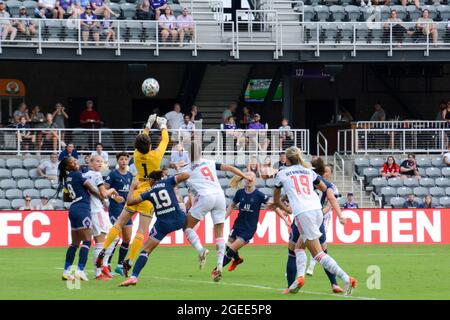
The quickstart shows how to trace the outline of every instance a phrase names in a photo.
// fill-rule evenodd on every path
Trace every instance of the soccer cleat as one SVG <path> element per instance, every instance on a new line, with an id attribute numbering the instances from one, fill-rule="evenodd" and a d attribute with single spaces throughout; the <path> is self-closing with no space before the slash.
<path id="1" fill-rule="evenodd" d="M 103 265 L 103 260 L 105 256 L 106 250 L 104 249 L 102 249 L 99 254 L 96 260 L 96 264 L 95 262 L 97 268 L 101 268 Z"/>
<path id="2" fill-rule="evenodd" d="M 65 269 L 62 276 L 62 280 L 65 281 L 73 281 L 75 278 L 71 273 L 70 271 L 66 270 Z"/>
<path id="3" fill-rule="evenodd" d="M 154 123 L 157 118 L 157 114 L 156 113 L 151 115 L 150 115 L 146 124 L 146 128 L 149 129 L 151 129 Z"/>
<path id="4" fill-rule="evenodd" d="M 352 289 L 356 288 L 358 284 L 358 282 L 355 278 L 349 277 L 349 282 L 345 284 L 345 294 L 346 296 L 350 296 L 352 293 Z"/>
<path id="5" fill-rule="evenodd" d="M 113 277 L 110 272 L 110 269 L 106 266 L 105 266 L 101 268 L 102 273 L 104 276 L 109 278 L 112 279 Z"/>
<path id="6" fill-rule="evenodd" d="M 124 260 L 122 267 L 123 265 L 123 275 L 126 277 L 128 277 L 129 269 L 130 271 L 132 267 L 129 261 L 129 259 L 125 259 L 127 260 Z"/>
<path id="7" fill-rule="evenodd" d="M 289 289 L 290 288 L 287 288 L 285 289 L 280 293 L 287 295 L 288 294 L 290 294 Z"/>
<path id="8" fill-rule="evenodd" d="M 306 273 L 306 275 L 311 276 L 313 276 L 314 271 L 314 267 L 313 267 L 310 265 L 307 270 Z"/>
<path id="9" fill-rule="evenodd" d="M 77 270 L 75 273 L 75 278 L 80 280 L 83 281 L 89 281 L 89 280 L 86 273 L 83 271 Z"/>
<path id="10" fill-rule="evenodd" d="M 209 252 L 209 250 L 205 248 L 202 254 L 199 255 L 199 266 L 200 270 L 204 269 L 204 267 L 206 263 L 206 259 Z"/>
<path id="11" fill-rule="evenodd" d="M 305 277 L 301 276 L 294 281 L 288 289 L 290 294 L 291 293 L 295 294 L 303 287 L 304 283 L 304 278 Z"/>
<path id="12" fill-rule="evenodd" d="M 123 267 L 122 265 L 117 265 L 114 271 L 115 273 L 119 275 L 124 276 L 124 272 Z"/>
<path id="13" fill-rule="evenodd" d="M 119 286 L 124 287 L 133 286 L 137 284 L 138 280 L 136 277 L 130 277 L 130 278 L 121 283 Z"/>
<path id="14" fill-rule="evenodd" d="M 215 267 L 212 272 L 211 275 L 213 279 L 213 281 L 218 282 L 222 279 L 222 271 L 217 269 L 217 267 Z"/>
<path id="15" fill-rule="evenodd" d="M 102 273 L 100 274 L 97 276 L 96 276 L 95 280 L 111 280 L 113 279 L 109 277 Z"/>
<path id="16" fill-rule="evenodd" d="M 333 293 L 342 293 L 345 291 L 337 285 L 334 285 L 333 283 L 332 288 Z"/>
<path id="17" fill-rule="evenodd" d="M 233 260 L 231 265 L 228 267 L 228 271 L 230 271 L 230 272 L 235 270 L 238 265 L 244 262 L 243 258 L 241 257 L 237 260 Z"/>

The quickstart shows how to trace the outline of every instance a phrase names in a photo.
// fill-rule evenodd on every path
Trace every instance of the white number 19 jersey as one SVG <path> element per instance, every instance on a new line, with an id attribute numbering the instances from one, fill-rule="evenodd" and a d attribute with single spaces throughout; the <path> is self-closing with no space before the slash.
<path id="1" fill-rule="evenodd" d="M 220 193 L 224 194 L 220 184 L 217 176 L 216 167 L 216 162 L 209 160 L 202 159 L 197 163 L 193 163 L 187 167 L 184 171 L 189 173 L 190 177 L 187 181 L 187 185 L 192 191 L 195 196 L 205 196 Z"/>
<path id="2" fill-rule="evenodd" d="M 300 165 L 286 166 L 278 172 L 275 179 L 275 187 L 283 187 L 288 197 L 290 205 L 292 209 L 293 216 L 296 216 L 304 212 L 314 210 L 320 210 L 322 209 L 319 196 L 317 194 L 314 190 L 313 182 L 318 179 L 318 175 L 313 171 Z"/>

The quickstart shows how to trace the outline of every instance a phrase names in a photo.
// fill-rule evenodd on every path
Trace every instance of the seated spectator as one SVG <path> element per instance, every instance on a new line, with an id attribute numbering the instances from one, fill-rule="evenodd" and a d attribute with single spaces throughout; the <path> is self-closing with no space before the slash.
<path id="1" fill-rule="evenodd" d="M 448 150 L 443 156 L 443 161 L 445 165 L 450 166 L 450 145 L 448 146 Z"/>
<path id="2" fill-rule="evenodd" d="M 187 113 L 184 117 L 183 122 L 180 127 L 180 134 L 182 139 L 182 143 L 185 145 L 190 145 L 191 141 L 191 137 L 195 129 L 195 125 L 194 123 L 190 121 L 190 117 Z"/>
<path id="3" fill-rule="evenodd" d="M 370 121 L 386 121 L 386 117 L 384 109 L 383 109 L 379 103 L 376 103 L 374 106 L 375 111 L 372 116 L 371 115 Z"/>
<path id="4" fill-rule="evenodd" d="M 436 208 L 437 206 L 433 203 L 432 202 L 432 197 L 431 195 L 427 195 L 424 199 L 422 203 L 420 204 L 420 208 Z"/>
<path id="5" fill-rule="evenodd" d="M 72 158 L 78 159 L 79 156 L 77 151 L 75 148 L 73 143 L 68 143 L 66 146 L 65 150 L 62 151 L 59 155 L 58 160 L 61 161 L 65 158 L 69 156 L 74 157 Z"/>
<path id="6" fill-rule="evenodd" d="M 193 105 L 190 113 L 191 119 L 190 119 L 192 122 L 202 120 L 202 113 L 198 111 L 198 107 L 195 105 Z"/>
<path id="7" fill-rule="evenodd" d="M 27 123 L 26 119 L 23 115 L 20 119 L 20 123 L 16 125 L 17 130 L 18 128 L 17 134 L 18 138 L 18 142 L 21 143 L 21 149 L 26 150 L 30 150 L 30 145 L 35 143 L 36 139 L 36 136 L 33 131 L 26 129 L 31 129 L 31 127 L 29 123 Z"/>
<path id="8" fill-rule="evenodd" d="M 85 155 L 84 158 L 84 164 L 80 166 L 80 172 L 85 173 L 88 171 L 89 171 L 89 165 L 91 156 L 89 155 Z M 131 166 L 130 168 L 130 173 L 131 171 Z"/>
<path id="9" fill-rule="evenodd" d="M 265 125 L 264 124 L 260 122 L 261 118 L 259 114 L 255 114 L 253 120 L 253 122 L 249 124 L 249 125 L 248 129 L 256 129 L 258 130 L 265 129 Z"/>
<path id="10" fill-rule="evenodd" d="M 102 149 L 104 148 L 102 143 L 97 143 L 95 147 L 96 149 L 96 150 L 92 152 L 91 157 L 96 155 L 101 156 L 106 164 L 108 164 L 109 158 L 109 156 L 107 152 Z"/>
<path id="11" fill-rule="evenodd" d="M 58 11 L 56 7 L 57 1 L 58 0 L 39 0 L 38 3 L 37 7 L 35 10 L 35 18 L 50 19 L 56 19 L 58 16 Z"/>
<path id="12" fill-rule="evenodd" d="M 230 116 L 227 120 L 223 127 L 226 131 L 226 136 L 232 138 L 232 140 L 226 140 L 233 143 L 233 149 L 234 147 L 234 141 L 236 138 L 236 147 L 239 149 L 242 145 L 244 148 L 246 139 L 245 134 L 241 131 L 235 130 L 237 129 L 234 117 Z"/>
<path id="13" fill-rule="evenodd" d="M 44 195 L 39 199 L 41 199 L 41 203 L 36 206 L 35 210 L 54 210 L 54 208 L 52 204 L 50 202 L 48 196 Z"/>
<path id="14" fill-rule="evenodd" d="M 10 41 L 14 40 L 17 34 L 17 28 L 14 27 L 9 19 L 11 16 L 9 12 L 8 12 L 4 1 L 0 0 L 0 33 L 2 37 L 2 39 L 4 42 L 9 34 L 10 36 Z"/>
<path id="15" fill-rule="evenodd" d="M 260 170 L 261 178 L 265 180 L 270 178 L 274 178 L 278 170 L 272 167 L 271 159 L 270 156 L 267 156 L 264 161 L 260 168 Z"/>
<path id="16" fill-rule="evenodd" d="M 344 108 L 341 108 L 339 112 L 340 119 L 338 119 L 338 121 L 345 122 L 349 122 L 353 121 L 353 117 L 349 111 Z"/>
<path id="17" fill-rule="evenodd" d="M 279 156 L 279 160 L 277 164 L 278 168 L 280 168 L 286 166 L 287 158 L 285 152 L 281 152 Z"/>
<path id="18" fill-rule="evenodd" d="M 400 176 L 399 168 L 398 163 L 397 165 L 393 156 L 389 156 L 383 166 L 380 170 L 381 176 L 387 179 Z"/>
<path id="19" fill-rule="evenodd" d="M 189 163 L 190 163 L 189 155 L 188 154 L 184 149 L 183 145 L 181 144 L 177 144 L 172 151 L 171 157 L 170 164 L 171 167 L 176 169 L 177 170 Z"/>
<path id="20" fill-rule="evenodd" d="M 448 113 L 450 108 L 450 104 L 449 106 L 445 101 L 441 101 L 440 105 L 439 106 L 439 111 L 436 115 L 435 121 L 443 121 L 445 120 L 444 116 Z M 450 25 L 447 25 L 447 29 L 448 27 Z M 450 117 L 450 113 L 449 113 L 449 117 Z"/>
<path id="21" fill-rule="evenodd" d="M 58 0 L 56 3 L 57 15 L 58 19 L 63 19 L 69 16 L 70 16 L 71 12 L 72 12 L 71 7 L 72 9 L 73 0 Z"/>
<path id="22" fill-rule="evenodd" d="M 19 33 L 29 36 L 32 36 L 36 34 L 37 30 L 36 31 L 36 26 L 28 15 L 27 12 L 26 7 L 22 5 L 22 6 L 19 7 L 19 14 L 18 16 L 20 20 L 17 21 L 15 25 Z"/>
<path id="23" fill-rule="evenodd" d="M 415 196 L 414 194 L 409 194 L 406 201 L 404 203 L 402 207 L 403 208 L 419 208 L 420 206 L 418 202 L 416 201 Z"/>
<path id="24" fill-rule="evenodd" d="M 98 45 L 99 39 L 99 26 L 96 20 L 97 20 L 97 16 L 92 12 L 92 8 L 90 4 L 85 8 L 85 12 L 81 14 L 80 19 L 81 19 L 80 24 L 81 22 L 82 37 L 84 42 L 86 45 L 89 40 L 91 34 L 95 42 L 95 45 Z"/>
<path id="25" fill-rule="evenodd" d="M 226 121 L 230 116 L 234 116 L 237 108 L 237 103 L 235 102 L 231 102 L 233 103 L 230 103 L 227 109 L 223 111 L 222 116 L 222 122 L 224 125 Z"/>
<path id="26" fill-rule="evenodd" d="M 113 21 L 112 23 L 111 18 L 109 11 L 106 10 L 104 13 L 104 18 L 101 22 L 101 24 L 102 34 L 106 36 L 105 39 L 105 41 L 108 45 L 110 40 L 113 42 L 115 41 L 115 33 L 113 25 Z"/>
<path id="27" fill-rule="evenodd" d="M 150 0 L 139 0 L 137 4 L 136 11 L 136 19 L 139 20 L 153 20 L 154 18 L 154 14 L 150 9 Z"/>
<path id="28" fill-rule="evenodd" d="M 176 19 L 171 8 L 168 5 L 164 10 L 165 13 L 160 16 L 158 20 L 159 22 L 159 26 L 161 34 L 161 37 L 163 42 L 167 42 L 168 39 L 170 35 L 171 36 L 172 44 L 176 42 L 178 37 L 177 24 Z"/>
<path id="29" fill-rule="evenodd" d="M 248 164 L 247 165 L 247 172 L 253 172 L 256 176 L 257 178 L 261 177 L 260 165 L 256 156 L 252 156 L 250 159 Z"/>
<path id="30" fill-rule="evenodd" d="M 183 42 L 185 35 L 190 37 L 190 40 L 193 41 L 195 40 L 194 23 L 192 16 L 190 15 L 189 14 L 188 8 L 184 7 L 182 13 L 182 14 L 177 17 L 177 28 L 179 33 L 180 41 L 180 45 L 178 46 L 182 47 L 183 46 Z"/>
<path id="31" fill-rule="evenodd" d="M 167 2 L 167 0 L 150 0 L 150 5 L 154 13 L 155 19 L 155 20 L 159 20 L 159 19 L 161 15 L 161 11 L 166 9 L 168 7 Z"/>
<path id="32" fill-rule="evenodd" d="M 57 130 L 47 130 L 43 131 L 43 137 L 42 141 L 38 141 L 40 150 L 43 146 L 43 145 L 48 143 L 48 142 L 52 143 L 52 150 L 55 151 L 59 148 L 57 148 L 58 142 L 58 134 Z M 51 113 L 46 114 L 46 121 L 43 126 L 44 129 L 57 129 L 57 125 L 53 122 L 53 117 Z"/>
<path id="33" fill-rule="evenodd" d="M 347 200 L 344 204 L 343 207 L 346 209 L 354 209 L 358 208 L 358 204 L 355 202 L 354 201 L 354 196 L 352 192 L 349 192 L 347 195 Z"/>
<path id="34" fill-rule="evenodd" d="M 236 130 L 237 128 L 235 121 L 233 116 L 231 116 L 227 118 L 223 127 L 224 127 L 225 130 Z"/>
<path id="35" fill-rule="evenodd" d="M 249 135 L 254 144 L 249 147 L 252 151 L 266 150 L 271 140 L 267 138 L 267 135 L 265 130 L 265 125 L 259 121 L 261 118 L 259 114 L 255 114 L 254 117 L 253 122 L 249 124 L 248 129 L 251 130 L 263 130 L 265 131 L 260 131 L 256 133 L 251 133 L 247 132 L 247 135 Z M 253 148 L 251 147 L 256 147 L 256 150 L 252 150 Z M 259 147 L 258 149 L 258 145 L 259 143 Z"/>
<path id="36" fill-rule="evenodd" d="M 429 11 L 425 8 L 422 12 L 422 17 L 417 20 L 417 22 L 416 26 L 419 31 L 423 33 L 423 35 L 427 36 L 431 36 L 432 40 L 433 43 L 437 43 L 438 39 L 438 32 L 437 27 L 435 23 L 433 23 L 433 19 L 429 18 Z"/>
<path id="37" fill-rule="evenodd" d="M 409 32 L 406 27 L 402 24 L 402 20 L 397 16 L 397 12 L 395 9 L 391 10 L 390 17 L 389 17 L 384 25 L 385 34 L 384 37 L 388 39 L 390 36 L 390 28 L 392 28 L 392 35 L 393 41 L 400 43 L 402 43 L 404 38 L 405 33 L 409 33 Z"/>
<path id="38" fill-rule="evenodd" d="M 44 115 L 41 111 L 39 106 L 37 105 L 33 107 L 32 110 L 30 117 L 31 126 L 34 128 L 42 128 L 46 119 Z"/>
<path id="39" fill-rule="evenodd" d="M 108 5 L 106 4 L 104 0 L 90 0 L 90 5 L 92 9 L 94 15 L 99 16 L 105 16 L 106 12 L 108 12 L 108 16 L 111 17 L 111 15 L 118 17 L 119 15 L 112 11 Z"/>
<path id="40" fill-rule="evenodd" d="M 86 103 L 86 110 L 82 111 L 80 115 L 80 121 L 81 127 L 86 128 L 98 128 L 100 127 L 102 122 L 101 122 L 99 113 L 96 111 L 94 109 L 92 100 L 88 100 Z"/>
<path id="41" fill-rule="evenodd" d="M 400 167 L 400 173 L 402 174 L 402 178 L 416 177 L 414 178 L 419 179 L 421 178 L 419 174 L 418 167 L 416 162 L 415 155 L 409 153 L 408 158 L 408 159 L 403 161 Z"/>
<path id="42" fill-rule="evenodd" d="M 169 129 L 179 129 L 184 120 L 183 114 L 181 112 L 181 106 L 179 103 L 175 103 L 174 106 L 173 111 L 168 112 L 165 116 L 167 120 L 167 124 Z"/>
<path id="43" fill-rule="evenodd" d="M 243 129 L 247 129 L 249 125 L 253 120 L 253 116 L 254 117 L 249 107 L 245 106 L 243 108 L 243 114 L 239 122 L 240 124 L 240 128 Z"/>
<path id="44" fill-rule="evenodd" d="M 285 149 L 290 146 L 288 144 L 288 143 L 293 141 L 293 131 L 292 133 L 291 128 L 288 124 L 288 119 L 284 118 L 281 123 L 281 126 L 279 127 L 280 139 L 280 148 L 284 150 Z"/>
<path id="45" fill-rule="evenodd" d="M 15 125 L 16 124 L 20 123 L 20 119 L 21 117 L 25 117 L 26 118 L 26 122 L 30 122 L 31 120 L 29 116 L 29 112 L 26 104 L 22 102 L 23 103 L 20 103 L 18 107 L 14 112 L 13 115 Z"/>
<path id="46" fill-rule="evenodd" d="M 59 164 L 58 157 L 57 153 L 52 153 L 49 160 L 44 161 L 44 162 L 37 167 L 37 169 L 38 175 L 49 180 L 53 183 L 57 183 L 58 179 L 58 166 Z"/>
<path id="47" fill-rule="evenodd" d="M 22 206 L 18 209 L 22 211 L 36 210 L 35 209 L 31 204 L 31 200 L 32 200 L 30 196 L 25 196 L 24 200 L 25 202 L 24 206 Z"/>

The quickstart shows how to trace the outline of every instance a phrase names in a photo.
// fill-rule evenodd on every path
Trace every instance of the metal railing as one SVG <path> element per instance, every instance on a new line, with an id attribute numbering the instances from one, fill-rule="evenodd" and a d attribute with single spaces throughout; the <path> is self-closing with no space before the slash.
<path id="1" fill-rule="evenodd" d="M 334 171 L 333 172 L 334 179 L 336 179 L 337 173 L 339 170 L 341 173 L 342 182 L 344 185 L 345 181 L 345 161 L 344 159 L 339 153 L 335 152 L 333 156 Z"/>
<path id="2" fill-rule="evenodd" d="M 337 153 L 347 155 L 354 154 L 354 129 L 340 129 L 342 130 L 338 130 L 337 139 Z"/>
<path id="3" fill-rule="evenodd" d="M 321 156 L 321 152 L 323 152 L 325 158 L 325 162 L 328 162 L 328 142 L 325 136 L 319 131 L 317 134 L 316 139 L 317 152 L 317 156 Z"/>
<path id="4" fill-rule="evenodd" d="M 405 128 L 416 129 L 443 129 L 447 128 L 448 122 L 444 121 L 435 121 L 413 120 L 397 120 L 393 121 L 360 121 L 356 123 L 356 128 L 359 129 L 401 129 Z"/>
<path id="5" fill-rule="evenodd" d="M 141 129 L 46 129 L 34 128 L 30 129 L 0 128 L 0 154 L 20 154 L 24 153 L 35 154 L 47 154 L 53 152 L 59 152 L 65 148 L 66 144 L 71 143 L 82 153 L 89 153 L 95 150 L 96 143 L 102 143 L 106 152 L 117 153 L 123 151 L 132 152 L 134 148 L 134 142 L 136 135 L 140 133 Z M 252 155 L 256 154 L 260 156 L 271 155 L 278 156 L 280 152 L 293 145 L 299 147 L 304 153 L 309 154 L 309 130 L 301 129 L 293 129 L 288 132 L 276 130 L 227 130 L 205 129 L 189 131 L 180 129 L 181 130 L 169 130 L 170 140 L 168 154 L 176 144 L 182 143 L 187 150 L 193 140 L 201 142 L 204 154 L 213 156 L 236 155 Z M 156 147 L 160 140 L 160 134 L 158 130 L 154 130 L 150 136 L 152 147 Z"/>

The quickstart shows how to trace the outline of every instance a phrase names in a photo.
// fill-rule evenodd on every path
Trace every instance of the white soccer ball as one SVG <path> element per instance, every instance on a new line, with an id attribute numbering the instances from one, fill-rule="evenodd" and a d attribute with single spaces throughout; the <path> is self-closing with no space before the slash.
<path id="1" fill-rule="evenodd" d="M 152 78 L 147 78 L 142 84 L 142 91 L 145 96 L 149 97 L 153 97 L 157 95 L 159 91 L 160 87 L 158 82 L 156 79 Z"/>

